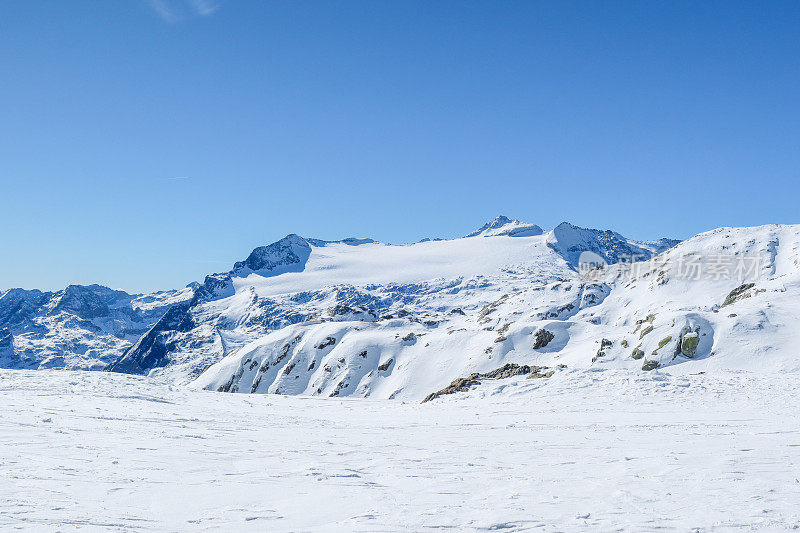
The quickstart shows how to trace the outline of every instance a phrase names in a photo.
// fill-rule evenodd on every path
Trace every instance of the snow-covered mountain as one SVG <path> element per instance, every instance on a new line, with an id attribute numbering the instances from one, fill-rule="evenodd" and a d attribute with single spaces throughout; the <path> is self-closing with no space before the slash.
<path id="1" fill-rule="evenodd" d="M 173 308 L 109 369 L 114 371 L 158 375 L 183 383 L 203 373 L 198 385 L 214 389 L 301 394 L 407 397 L 423 396 L 462 375 L 489 370 L 515 358 L 494 341 L 509 331 L 497 319 L 526 314 L 531 321 L 565 319 L 602 300 L 608 290 L 602 283 L 582 282 L 573 253 L 578 241 L 611 263 L 633 254 L 643 260 L 678 243 L 670 240 L 642 244 L 611 232 L 588 230 L 564 224 L 546 233 L 536 226 L 500 216 L 464 238 L 421 242 L 407 245 L 388 245 L 368 239 L 325 241 L 290 235 L 271 245 L 258 248 L 228 272 L 209 276 L 197 288 L 193 299 Z M 521 294 L 530 294 L 520 302 L 523 309 L 501 312 Z"/>
<path id="2" fill-rule="evenodd" d="M 117 359 L 162 316 L 168 307 L 193 296 L 191 289 L 169 291 L 146 295 L 133 295 L 98 285 L 83 286 L 71 285 L 61 291 L 47 292 L 36 290 L 12 289 L 0 293 L 0 368 L 58 368 L 100 370 Z"/>
<path id="3" fill-rule="evenodd" d="M 519 237 L 500 234 L 484 239 L 485 226 L 474 237 L 397 247 L 376 243 L 354 247 L 341 244 L 313 245 L 303 271 L 270 278 L 256 275 L 232 279 L 234 296 L 200 304 L 190 315 L 233 326 L 216 330 L 204 348 L 210 362 L 212 349 L 227 350 L 225 358 L 206 369 L 193 385 L 221 391 L 417 399 L 476 386 L 483 378 L 524 374 L 541 378 L 566 368 L 621 368 L 641 372 L 658 368 L 680 373 L 729 368 L 800 370 L 800 307 L 796 303 L 800 289 L 800 226 L 766 226 L 754 228 L 725 228 L 702 234 L 680 244 L 673 241 L 634 242 L 616 234 L 562 224 L 548 233 Z M 286 325 L 248 339 L 247 328 L 233 318 L 248 316 L 257 301 L 268 301 L 285 312 Z M 176 343 L 172 355 L 184 376 L 193 373 L 198 345 L 185 349 Z M 584 272 L 577 263 L 582 252 L 590 252 L 609 264 Z M 167 338 L 191 345 L 199 336 L 185 332 L 167 334 Z"/>
<path id="4" fill-rule="evenodd" d="M 236 392 L 421 399 L 477 386 L 484 380 L 511 376 L 546 377 L 566 369 L 628 369 L 639 372 L 657 369 L 679 373 L 728 368 L 800 370 L 797 296 L 800 291 L 800 226 L 765 226 L 753 228 L 722 228 L 682 242 L 672 240 L 634 241 L 615 232 L 580 228 L 564 222 L 549 232 L 531 224 L 500 216 L 462 238 L 392 246 L 369 239 L 326 241 L 291 235 L 255 250 L 225 273 L 213 274 L 181 291 L 135 296 L 97 286 L 73 287 L 54 293 L 14 289 L 0 295 L 0 363 L 9 368 L 85 368 L 148 375 L 198 388 Z"/>

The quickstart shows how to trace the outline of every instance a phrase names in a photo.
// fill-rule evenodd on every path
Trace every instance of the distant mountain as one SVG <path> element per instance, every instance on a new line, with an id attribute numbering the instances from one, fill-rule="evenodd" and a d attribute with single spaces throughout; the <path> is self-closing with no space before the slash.
<path id="1" fill-rule="evenodd" d="M 526 237 L 540 235 L 544 232 L 540 227 L 534 224 L 525 223 L 501 215 L 474 231 L 466 235 L 467 238 L 472 237 L 507 236 Z"/>
<path id="2" fill-rule="evenodd" d="M 658 254 L 677 245 L 681 241 L 663 238 L 656 241 L 637 241 L 628 239 L 617 233 L 610 230 L 601 230 L 581 228 L 563 221 L 548 234 L 547 244 L 567 261 L 570 266 L 578 267 L 581 254 L 588 252 L 595 254 L 603 260 L 605 264 L 612 264 L 620 262 L 630 262 L 645 261 Z"/>
<path id="3" fill-rule="evenodd" d="M 71 286 L 56 292 L 14 289 L 0 293 L 0 366 L 11 368 L 79 368 L 143 374 L 181 384 L 221 391 L 419 399 L 462 389 L 481 380 L 523 373 L 542 378 L 561 368 L 628 368 L 637 370 L 704 371 L 719 367 L 800 370 L 800 333 L 791 325 L 800 322 L 800 226 L 765 226 L 754 228 L 722 228 L 682 242 L 672 240 L 636 241 L 609 230 L 584 229 L 564 222 L 548 232 L 533 224 L 499 216 L 462 238 L 393 245 L 357 237 L 331 242 L 292 235 L 256 249 L 226 272 L 209 275 L 184 289 L 145 295 L 132 295 L 97 285 Z"/>
<path id="4" fill-rule="evenodd" d="M 7 368 L 62 368 L 100 370 L 115 360 L 155 323 L 171 305 L 191 297 L 192 291 L 188 289 L 144 295 L 133 295 L 98 285 L 71 285 L 60 291 L 46 292 L 35 290 L 13 289 L 0 293 L 0 366 Z"/>

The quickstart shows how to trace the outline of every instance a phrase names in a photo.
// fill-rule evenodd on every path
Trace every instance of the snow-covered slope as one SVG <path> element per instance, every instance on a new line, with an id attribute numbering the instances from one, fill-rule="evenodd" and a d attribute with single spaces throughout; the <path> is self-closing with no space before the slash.
<path id="1" fill-rule="evenodd" d="M 684 241 L 633 241 L 611 231 L 584 229 L 565 223 L 543 233 L 535 225 L 499 217 L 463 238 L 392 246 L 369 239 L 325 241 L 292 235 L 256 250 L 225 273 L 214 274 L 184 290 L 137 297 L 98 286 L 72 286 L 56 293 L 10 290 L 0 295 L 0 363 L 9 368 L 85 368 L 157 376 L 172 382 L 225 391 L 335 396 L 422 399 L 438 391 L 464 390 L 491 376 L 522 373 L 541 378 L 563 369 L 616 368 L 644 371 L 659 369 L 680 373 L 729 368 L 800 370 L 798 321 L 800 317 L 800 226 L 765 226 L 753 228 L 722 228 Z"/>
<path id="2" fill-rule="evenodd" d="M 460 377 L 489 372 L 507 364 L 533 365 L 547 369 L 609 367 L 646 371 L 659 368 L 682 373 L 728 368 L 800 370 L 800 304 L 800 226 L 766 226 L 754 228 L 725 228 L 700 235 L 671 248 L 675 241 L 633 242 L 615 233 L 581 229 L 564 223 L 551 232 L 532 237 L 481 236 L 393 248 L 377 243 L 356 247 L 328 245 L 319 250 L 313 247 L 304 271 L 271 278 L 252 276 L 233 279 L 234 296 L 200 305 L 194 313 L 221 325 L 225 316 L 234 327 L 214 330 L 220 342 L 204 346 L 209 362 L 226 350 L 226 357 L 203 372 L 194 386 L 221 391 L 422 399 Z M 244 334 L 237 321 L 263 299 L 294 314 L 283 327 Z M 577 268 L 581 250 L 590 252 L 613 264 L 588 271 Z M 184 377 L 197 360 L 191 349 L 178 349 L 172 354 Z M 199 337 L 190 331 L 180 342 L 191 343 Z"/>
<path id="3" fill-rule="evenodd" d="M 37 290 L 10 289 L 0 294 L 0 368 L 66 368 L 96 370 L 102 369 L 115 360 L 155 323 L 171 305 L 191 297 L 192 290 L 167 291 L 148 295 L 133 295 L 98 285 L 83 286 L 71 285 L 63 290 L 55 292 L 44 292 Z"/>
<path id="4" fill-rule="evenodd" d="M 544 233 L 536 226 L 500 216 L 463 239 L 429 241 L 397 246 L 362 238 L 331 242 L 290 235 L 271 245 L 256 249 L 245 261 L 237 262 L 230 272 L 208 276 L 191 301 L 175 307 L 110 368 L 115 371 L 159 375 L 182 383 L 193 379 L 210 365 L 198 383 L 213 389 L 303 394 L 393 397 L 423 397 L 464 373 L 490 370 L 506 361 L 512 346 L 496 342 L 509 328 L 494 322 L 514 316 L 527 320 L 534 336 L 541 320 L 566 319 L 584 308 L 598 304 L 607 293 L 607 286 L 593 282 L 583 283 L 570 258 L 570 244 L 588 233 L 595 236 L 592 246 L 612 263 L 634 248 L 639 254 L 652 254 L 678 242 L 668 241 L 646 248 L 617 234 L 562 225 L 558 232 Z M 552 352 L 561 338 L 545 349 Z"/>

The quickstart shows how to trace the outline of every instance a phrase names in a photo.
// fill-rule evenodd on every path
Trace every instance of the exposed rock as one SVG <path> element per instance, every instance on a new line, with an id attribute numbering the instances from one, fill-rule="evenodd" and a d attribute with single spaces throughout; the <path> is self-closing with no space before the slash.
<path id="1" fill-rule="evenodd" d="M 642 370 L 645 371 L 651 371 L 659 367 L 660 365 L 659 361 L 654 361 L 646 359 L 645 359 L 642 366 Z"/>
<path id="2" fill-rule="evenodd" d="M 13 347 L 13 336 L 10 330 L 6 328 L 2 328 L 0 331 L 0 349 L 9 348 Z"/>
<path id="3" fill-rule="evenodd" d="M 164 366 L 169 362 L 168 355 L 173 347 L 172 332 L 188 332 L 195 327 L 192 317 L 189 312 L 192 302 L 183 302 L 168 309 L 158 322 L 114 363 L 109 366 L 108 371 L 115 372 L 137 374 L 144 374 L 150 369 Z"/>
<path id="4" fill-rule="evenodd" d="M 488 315 L 496 311 L 498 307 L 511 296 L 508 294 L 503 294 L 499 299 L 494 302 L 488 304 L 482 308 L 479 314 L 478 319 L 479 323 L 484 323 L 488 321 Z"/>
<path id="5" fill-rule="evenodd" d="M 316 346 L 317 349 L 323 349 L 336 343 L 336 339 L 334 337 L 328 336 L 323 342 Z"/>
<path id="6" fill-rule="evenodd" d="M 233 295 L 235 291 L 232 279 L 229 273 L 219 273 L 206 276 L 203 283 L 195 291 L 193 299 L 195 304 L 201 302 L 206 302 L 228 297 Z"/>
<path id="7" fill-rule="evenodd" d="M 696 354 L 697 349 L 699 342 L 699 336 L 697 332 L 692 332 L 684 335 L 681 342 L 680 347 L 681 353 L 685 356 L 691 358 Z"/>
<path id="8" fill-rule="evenodd" d="M 643 350 L 640 349 L 640 347 L 636 347 L 633 351 L 631 355 L 631 356 L 634 360 L 638 360 L 643 358 L 645 354 Z"/>
<path id="9" fill-rule="evenodd" d="M 482 379 L 505 379 L 513 376 L 522 375 L 528 375 L 528 379 L 541 378 L 550 378 L 554 373 L 553 369 L 543 373 L 542 370 L 547 370 L 548 367 L 544 367 L 524 365 L 519 365 L 512 363 L 508 363 L 505 365 L 492 371 L 484 373 L 474 373 L 465 378 L 459 378 L 455 380 L 447 387 L 434 393 L 429 394 L 422 402 L 423 403 L 430 401 L 437 398 L 442 395 L 452 394 L 458 392 L 466 392 L 474 385 L 479 384 Z"/>
<path id="10" fill-rule="evenodd" d="M 597 255 L 599 259 L 608 264 L 634 260 L 643 261 L 676 245 L 680 241 L 668 239 L 646 242 L 630 240 L 615 232 L 583 228 L 564 222 L 555 227 L 548 238 L 547 245 L 562 256 L 574 269 L 579 267 L 581 255 L 588 251 Z"/>
<path id="11" fill-rule="evenodd" d="M 53 306 L 51 313 L 57 313 L 66 311 L 82 318 L 89 319 L 108 315 L 110 312 L 108 307 L 98 294 L 94 292 L 90 286 L 71 285 L 56 294 L 51 303 Z"/>
<path id="12" fill-rule="evenodd" d="M 350 385 L 345 381 L 347 380 L 341 380 L 336 386 L 329 396 L 330 397 L 335 397 L 339 396 L 342 390 L 346 388 Z"/>
<path id="13" fill-rule="evenodd" d="M 298 272 L 302 271 L 311 253 L 311 247 L 305 239 L 294 234 L 290 234 L 282 239 L 269 245 L 255 248 L 245 260 L 235 263 L 231 274 L 238 276 L 246 276 L 253 271 L 265 276 L 276 275 L 288 272 Z"/>
<path id="14" fill-rule="evenodd" d="M 540 349 L 545 347 L 556 337 L 553 333 L 545 329 L 539 329 L 535 334 L 535 339 L 533 349 Z"/>
<path id="15" fill-rule="evenodd" d="M 730 292 L 723 303 L 721 307 L 724 307 L 751 296 L 752 295 L 747 292 L 756 285 L 753 283 L 745 283 L 734 289 Z"/>
<path id="16" fill-rule="evenodd" d="M 658 350 L 662 349 L 662 348 L 672 340 L 672 336 L 669 336 L 659 341 L 658 346 L 657 348 L 653 350 L 652 354 L 655 355 L 657 354 Z"/>

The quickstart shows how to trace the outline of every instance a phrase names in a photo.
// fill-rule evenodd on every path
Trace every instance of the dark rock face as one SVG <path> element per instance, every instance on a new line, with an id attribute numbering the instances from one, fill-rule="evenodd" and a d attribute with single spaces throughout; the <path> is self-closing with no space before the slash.
<path id="1" fill-rule="evenodd" d="M 196 301 L 210 301 L 234 295 L 234 289 L 232 280 L 230 274 L 226 273 L 214 274 L 206 276 L 203 284 L 196 289 L 194 299 Z"/>
<path id="2" fill-rule="evenodd" d="M 651 371 L 657 369 L 660 365 L 658 361 L 653 361 L 646 359 L 645 359 L 642 366 L 642 370 L 645 371 Z"/>
<path id="3" fill-rule="evenodd" d="M 171 307 L 157 323 L 133 346 L 125 352 L 121 358 L 109 366 L 108 371 L 135 374 L 143 374 L 153 368 L 165 366 L 168 362 L 168 355 L 173 347 L 171 343 L 171 332 L 186 332 L 196 327 L 189 312 L 192 302 L 185 302 Z"/>
<path id="4" fill-rule="evenodd" d="M 13 336 L 11 332 L 6 328 L 2 328 L 4 329 L 0 329 L 0 351 L 7 349 L 11 349 L 13 346 Z"/>
<path id="5" fill-rule="evenodd" d="M 336 343 L 336 339 L 333 337 L 328 336 L 330 337 L 326 337 L 325 341 L 324 341 L 315 347 L 320 350 L 333 345 Z"/>
<path id="6" fill-rule="evenodd" d="M 670 239 L 660 239 L 656 241 L 644 242 L 631 240 L 611 230 L 599 230 L 583 228 L 564 222 L 553 229 L 552 240 L 548 240 L 548 246 L 565 259 L 574 268 L 578 268 L 580 255 L 584 252 L 592 252 L 609 264 L 623 262 L 647 260 L 656 255 L 680 243 L 682 241 Z"/>
<path id="7" fill-rule="evenodd" d="M 10 328 L 23 326 L 30 322 L 37 314 L 40 314 L 40 310 L 51 298 L 53 293 L 36 290 L 11 289 L 0 295 L 0 327 L 6 327 Z"/>
<path id="8" fill-rule="evenodd" d="M 378 317 L 377 313 L 372 309 L 360 306 L 352 307 L 348 305 L 340 303 L 328 309 L 327 310 L 327 315 L 335 319 L 353 319 L 371 321 L 376 320 Z"/>
<path id="9" fill-rule="evenodd" d="M 311 253 L 311 247 L 307 241 L 298 235 L 292 234 L 272 244 L 254 249 L 246 260 L 235 263 L 231 275 L 245 276 L 252 272 L 256 272 L 262 275 L 276 275 L 288 272 L 298 272 L 302 271 Z"/>
<path id="10" fill-rule="evenodd" d="M 130 342 L 144 334 L 166 311 L 180 291 L 169 291 L 147 295 L 133 295 L 96 284 L 92 285 L 71 285 L 60 291 L 46 292 L 35 290 L 11 289 L 0 294 L 0 331 L 7 329 L 17 340 L 6 349 L 1 366 L 11 368 L 38 368 L 44 365 L 48 368 L 67 368 L 98 369 L 113 361 Z"/>
<path id="11" fill-rule="evenodd" d="M 753 288 L 756 285 L 753 283 L 745 283 L 734 289 L 730 292 L 723 303 L 721 307 L 725 307 L 750 296 L 747 291 Z"/>
<path id="12" fill-rule="evenodd" d="M 205 303 L 229 297 L 235 294 L 233 278 L 247 276 L 253 273 L 263 276 L 273 276 L 289 272 L 299 272 L 303 270 L 311 252 L 311 246 L 307 240 L 299 236 L 292 234 L 272 244 L 255 248 L 245 260 L 236 262 L 230 272 L 207 275 L 202 284 L 193 284 L 194 295 L 190 301 L 174 306 L 121 357 L 106 369 L 110 371 L 125 373 L 143 374 L 155 368 L 166 366 L 170 361 L 170 354 L 189 344 L 199 345 L 210 340 L 201 334 L 193 341 L 185 335 L 198 327 L 193 317 L 202 312 Z M 275 302 L 267 298 L 260 298 L 254 294 L 251 304 L 253 311 L 244 324 L 265 329 L 274 329 L 306 319 L 305 315 L 295 313 L 279 308 Z M 216 326 L 225 329 L 231 326 L 223 317 L 216 317 Z M 351 245 L 362 244 L 356 239 L 352 239 Z M 336 312 L 344 312 L 344 308 L 339 308 Z"/>
<path id="13" fill-rule="evenodd" d="M 543 378 L 550 378 L 555 372 L 545 367 L 522 365 L 511 363 L 505 365 L 492 371 L 484 373 L 474 373 L 465 378 L 459 378 L 455 380 L 447 387 L 434 393 L 429 394 L 422 402 L 423 403 L 433 400 L 443 395 L 452 394 L 459 392 L 466 392 L 473 386 L 478 385 L 482 379 L 505 379 L 513 376 L 522 375 L 528 375 L 528 379 Z M 549 370 L 545 372 L 541 371 Z"/>
<path id="14" fill-rule="evenodd" d="M 601 341 L 601 345 L 595 356 L 592 359 L 592 363 L 596 362 L 600 358 L 606 355 L 605 349 L 612 346 L 613 342 L 609 340 L 604 338 Z"/>
<path id="15" fill-rule="evenodd" d="M 103 299 L 89 287 L 76 285 L 71 285 L 56 294 L 53 300 L 53 305 L 51 313 L 68 312 L 82 318 L 90 319 L 109 315 L 109 307 Z"/>
<path id="16" fill-rule="evenodd" d="M 540 349 L 545 347 L 556 337 L 553 333 L 545 329 L 539 329 L 535 334 L 535 341 L 533 347 L 535 349 Z"/>

